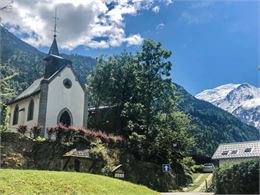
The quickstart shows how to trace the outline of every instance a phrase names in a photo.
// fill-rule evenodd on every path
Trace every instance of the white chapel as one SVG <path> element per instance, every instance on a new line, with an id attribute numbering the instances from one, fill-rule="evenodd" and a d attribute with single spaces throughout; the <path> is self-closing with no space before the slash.
<path id="1" fill-rule="evenodd" d="M 46 58 L 44 58 L 45 64 L 44 76 L 36 80 L 26 89 L 14 99 L 8 103 L 10 114 L 10 128 L 15 131 L 20 125 L 26 125 L 29 129 L 35 125 L 41 125 L 43 130 L 41 133 L 42 136 L 47 137 L 46 128 L 56 126 L 59 122 L 67 126 L 86 127 L 88 118 L 88 100 L 86 87 L 81 83 L 72 67 L 72 62 L 60 56 L 56 39 L 56 33 L 53 41 Z"/>

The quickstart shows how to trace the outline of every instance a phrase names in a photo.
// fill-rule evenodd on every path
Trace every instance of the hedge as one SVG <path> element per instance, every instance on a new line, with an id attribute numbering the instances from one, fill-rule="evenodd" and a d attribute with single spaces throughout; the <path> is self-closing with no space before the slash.
<path id="1" fill-rule="evenodd" d="M 215 194 L 259 194 L 259 159 L 253 159 L 255 160 L 250 160 L 239 162 L 241 163 L 234 164 L 230 166 L 225 166 L 217 169 L 214 174 L 214 180 Z"/>

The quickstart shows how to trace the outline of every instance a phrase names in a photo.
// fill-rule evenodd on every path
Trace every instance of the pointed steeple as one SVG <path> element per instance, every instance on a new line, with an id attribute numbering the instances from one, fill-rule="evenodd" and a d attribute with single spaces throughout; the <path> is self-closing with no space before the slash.
<path id="1" fill-rule="evenodd" d="M 55 18 L 54 31 L 54 38 L 48 54 L 44 59 L 45 61 L 45 67 L 44 78 L 50 78 L 52 75 L 63 67 L 67 65 L 71 65 L 73 63 L 69 60 L 65 59 L 62 57 L 60 55 L 56 39 L 57 35 L 56 36 L 57 30 L 56 31 L 57 25 L 57 12 L 55 9 L 55 15 L 54 20 Z"/>
<path id="2" fill-rule="evenodd" d="M 54 20 L 55 18 L 54 29 L 54 38 L 51 46 L 49 50 L 48 56 L 45 58 L 43 59 L 46 61 L 45 66 L 45 71 L 44 76 L 45 78 L 49 78 L 52 75 L 58 70 L 60 69 L 63 64 L 63 60 L 65 60 L 60 56 L 58 47 L 56 39 L 57 35 L 56 36 L 57 30 L 56 31 L 57 21 L 57 12 L 55 9 L 55 15 Z"/>
<path id="3" fill-rule="evenodd" d="M 59 56 L 59 52 L 57 43 L 56 39 L 57 35 L 57 18 L 58 20 L 57 13 L 57 9 L 55 9 L 55 14 L 54 21 L 55 19 L 54 28 L 54 32 L 53 30 L 54 34 L 54 38 L 51 46 L 49 51 L 49 55 L 54 55 Z"/>
<path id="4" fill-rule="evenodd" d="M 54 55 L 59 56 L 60 55 L 59 52 L 57 43 L 56 39 L 56 35 L 54 35 L 54 39 L 51 46 L 48 54 L 50 55 Z"/>

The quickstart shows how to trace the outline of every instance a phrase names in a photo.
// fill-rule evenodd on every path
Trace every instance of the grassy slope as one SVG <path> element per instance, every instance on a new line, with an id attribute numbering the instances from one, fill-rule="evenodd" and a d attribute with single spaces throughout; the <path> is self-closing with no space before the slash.
<path id="1" fill-rule="evenodd" d="M 115 179 L 103 176 L 88 174 L 84 173 L 64 172 L 47 171 L 29 170 L 0 169 L 0 194 L 77 194 L 100 195 L 138 195 L 142 194 L 149 195 L 158 195 L 159 193 L 151 190 L 146 187 Z"/>

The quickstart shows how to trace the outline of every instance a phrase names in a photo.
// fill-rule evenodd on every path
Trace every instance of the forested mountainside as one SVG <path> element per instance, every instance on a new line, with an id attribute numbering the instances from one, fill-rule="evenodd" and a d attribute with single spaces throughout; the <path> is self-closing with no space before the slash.
<path id="1" fill-rule="evenodd" d="M 196 95 L 197 98 L 211 103 L 218 107 L 219 107 L 234 115 L 242 121 L 259 129 L 260 131 L 260 89 L 255 86 L 251 85 L 247 83 L 241 84 L 227 84 L 211 89 L 206 90 Z"/>
<path id="2" fill-rule="evenodd" d="M 30 45 L 21 40 L 11 33 L 6 29 L 0 25 L 0 38 L 1 44 L 0 50 L 1 58 L 1 62 L 5 67 L 2 73 L 5 74 L 9 72 L 15 72 L 19 75 L 16 75 L 13 81 L 17 94 L 23 90 L 31 84 L 35 80 L 43 75 L 44 67 L 44 63 L 43 59 L 46 55 Z M 63 57 L 72 61 L 73 67 L 78 74 L 81 80 L 84 81 L 87 75 L 95 64 L 96 62 L 94 58 L 78 55 L 70 55 L 62 54 Z"/>
<path id="3" fill-rule="evenodd" d="M 196 147 L 194 147 L 194 152 L 198 155 L 207 156 L 211 156 L 214 152 L 220 143 L 225 143 L 242 141 L 259 139 L 259 131 L 254 127 L 246 124 L 242 122 L 231 114 L 205 101 L 197 99 L 191 95 L 182 87 L 176 84 L 176 92 L 179 97 L 179 108 L 183 111 L 189 115 L 192 120 L 193 125 L 190 130 L 190 134 L 195 137 Z"/>
<path id="4" fill-rule="evenodd" d="M 219 143 L 223 143 L 237 141 L 254 140 L 258 138 L 259 134 L 258 130 L 239 121 L 237 118 L 221 109 L 216 107 L 209 103 L 197 99 L 191 95 L 180 86 L 176 84 L 176 95 L 179 96 L 179 101 L 178 105 L 180 109 L 190 116 L 193 125 L 190 128 L 190 135 L 195 137 L 196 146 L 194 149 L 193 154 L 205 156 L 211 156 L 217 147 Z M 2 64 L 6 65 L 4 69 L 0 70 L 5 74 L 7 72 L 15 72 L 19 74 L 12 81 L 17 93 L 23 90 L 33 82 L 33 81 L 42 76 L 44 68 L 44 63 L 43 59 L 46 55 L 35 48 L 24 42 L 16 37 L 1 26 L 0 28 L 1 32 L 0 36 L 1 43 L 0 52 L 2 60 Z M 89 74 L 96 62 L 94 58 L 78 55 L 63 55 L 64 58 L 70 59 L 73 63 L 73 67 L 80 77 L 80 79 L 85 80 L 87 74 Z M 107 121 L 106 117 L 101 118 L 96 127 L 104 128 L 104 123 L 107 127 Z"/>

